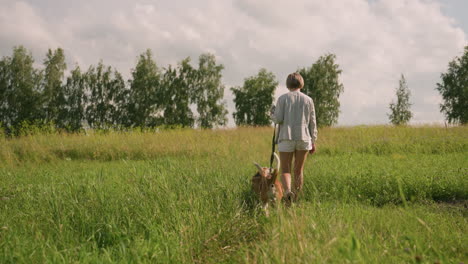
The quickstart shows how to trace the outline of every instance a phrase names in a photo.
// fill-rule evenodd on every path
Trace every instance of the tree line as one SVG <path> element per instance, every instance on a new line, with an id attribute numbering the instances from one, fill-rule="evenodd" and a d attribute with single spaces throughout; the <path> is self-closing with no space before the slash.
<path id="1" fill-rule="evenodd" d="M 227 111 L 224 96 L 225 86 L 222 82 L 223 65 L 217 63 L 213 54 L 199 55 L 197 68 L 192 65 L 190 57 L 182 60 L 175 66 L 170 65 L 164 68 L 157 65 L 150 49 L 140 55 L 135 66 L 131 71 L 131 79 L 126 81 L 119 72 L 101 61 L 84 71 L 78 65 L 66 75 L 67 68 L 63 49 L 48 50 L 41 68 L 37 68 L 32 54 L 24 46 L 13 47 L 12 56 L 4 56 L 0 61 L 0 122 L 3 129 L 9 134 L 20 134 L 21 130 L 30 127 L 51 127 L 69 132 L 77 132 L 85 128 L 100 129 L 115 129 L 167 127 L 192 127 L 211 128 L 227 125 Z M 242 86 L 230 88 L 234 95 L 235 111 L 233 115 L 235 122 L 238 126 L 262 126 L 270 124 L 269 110 L 274 102 L 274 93 L 278 85 L 275 74 L 262 68 L 256 75 L 246 78 Z M 331 53 L 323 56 L 309 68 L 300 69 L 306 84 L 304 91 L 316 100 L 317 118 L 320 126 L 336 124 L 339 111 L 339 95 L 343 90 L 343 85 L 338 82 L 341 71 L 335 62 L 336 56 Z"/>
<path id="2" fill-rule="evenodd" d="M 135 66 L 131 71 L 131 80 L 125 80 L 117 70 L 100 62 L 83 71 L 78 65 L 66 75 L 67 68 L 63 49 L 48 50 L 41 67 L 37 68 L 32 53 L 22 46 L 14 47 L 11 56 L 4 56 L 0 61 L 0 126 L 7 134 L 14 135 L 29 127 L 49 127 L 69 132 L 77 132 L 86 128 L 123 130 L 134 128 L 175 127 L 189 127 L 212 128 L 226 125 L 228 113 L 224 99 L 225 86 L 222 82 L 223 65 L 216 62 L 215 56 L 208 53 L 199 55 L 197 67 L 192 65 L 190 57 L 184 59 L 174 66 L 159 67 L 149 49 L 139 55 Z M 339 98 L 345 88 L 338 78 L 342 72 L 334 54 L 325 54 L 310 66 L 296 69 L 304 77 L 305 86 L 301 91 L 314 99 L 318 127 L 329 126 L 337 123 L 340 105 Z M 232 115 L 237 126 L 263 126 L 271 124 L 269 110 L 274 102 L 274 94 L 278 84 L 276 76 L 266 69 L 262 69 L 255 75 L 245 78 L 243 85 L 230 88 L 234 96 L 235 111 Z M 448 72 L 442 74 L 442 82 L 437 84 L 437 89 L 442 95 L 444 102 L 440 107 L 449 122 L 465 124 L 468 122 L 468 47 L 465 47 L 464 56 L 455 58 L 450 64 Z M 410 92 L 403 75 L 396 93 L 397 101 L 390 104 L 390 122 L 397 125 L 406 124 L 412 117 L 409 100 Z"/>
<path id="3" fill-rule="evenodd" d="M 199 55 L 197 68 L 193 66 L 189 58 L 184 59 L 175 66 L 170 65 L 166 68 L 162 68 L 157 65 L 149 49 L 139 56 L 135 67 L 131 73 L 131 79 L 126 82 L 117 70 L 100 62 L 84 71 L 78 66 L 71 70 L 69 75 L 65 79 L 66 66 L 64 52 L 61 48 L 48 51 L 42 69 L 35 69 L 33 56 L 23 46 L 14 47 L 12 57 L 3 57 L 0 61 L 0 122 L 4 130 L 10 134 L 17 134 L 20 129 L 29 126 L 51 126 L 71 132 L 79 131 L 86 127 L 97 129 L 120 129 L 140 127 L 174 126 L 210 128 L 225 125 L 227 112 L 223 99 L 225 86 L 221 82 L 223 65 L 217 63 L 215 57 L 210 54 Z M 199 115 L 194 115 L 194 109 Z"/>

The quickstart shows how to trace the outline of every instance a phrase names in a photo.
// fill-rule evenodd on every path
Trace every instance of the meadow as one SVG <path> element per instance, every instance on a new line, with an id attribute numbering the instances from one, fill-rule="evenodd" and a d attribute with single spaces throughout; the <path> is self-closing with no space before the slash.
<path id="1" fill-rule="evenodd" d="M 298 203 L 289 209 L 279 205 L 267 218 L 258 206 L 257 199 L 251 190 L 250 180 L 255 172 L 254 160 L 267 167 L 270 155 L 272 128 L 244 128 L 220 130 L 185 130 L 114 132 L 90 132 L 86 134 L 66 134 L 44 133 L 9 139 L 0 136 L 0 263 L 323 263 L 468 263 L 468 127 L 414 127 L 361 126 L 319 129 L 318 151 L 306 161 L 303 193 Z"/>

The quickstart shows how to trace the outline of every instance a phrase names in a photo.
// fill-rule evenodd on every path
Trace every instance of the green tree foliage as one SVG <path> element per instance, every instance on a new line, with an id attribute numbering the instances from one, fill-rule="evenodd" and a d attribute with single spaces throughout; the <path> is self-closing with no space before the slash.
<path id="1" fill-rule="evenodd" d="M 46 55 L 44 62 L 45 69 L 44 70 L 43 86 L 41 94 L 41 98 L 43 121 L 47 123 L 60 121 L 58 120 L 60 111 L 66 106 L 65 95 L 62 89 L 63 88 L 62 84 L 64 79 L 64 75 L 67 65 L 66 67 L 64 52 L 60 47 L 54 51 L 49 49 Z"/>
<path id="2" fill-rule="evenodd" d="M 194 89 L 194 82 L 196 75 L 196 71 L 190 64 L 190 58 L 186 58 L 180 62 L 176 68 L 169 66 L 165 71 L 163 75 L 163 94 L 162 98 L 164 102 L 164 110 L 163 123 L 168 126 L 193 127 L 195 120 L 194 115 L 190 107 L 190 102 L 193 101 L 192 96 Z"/>
<path id="3" fill-rule="evenodd" d="M 170 126 L 189 127 L 193 127 L 196 123 L 199 127 L 206 128 L 212 128 L 216 126 L 223 125 L 227 122 L 227 111 L 222 100 L 224 93 L 224 86 L 221 81 L 222 75 L 223 65 L 217 65 L 215 58 L 212 54 L 202 54 L 199 58 L 198 70 L 190 64 L 191 61 L 189 57 L 183 60 L 175 67 L 169 66 L 164 72 L 162 79 L 162 86 L 163 114 L 163 124 Z M 198 113 L 198 117 L 193 113 L 194 105 Z"/>
<path id="4" fill-rule="evenodd" d="M 9 97 L 11 97 L 10 74 L 10 70 L 11 58 L 7 57 L 3 57 L 0 61 L 0 124 L 3 130 L 8 128 L 11 123 L 11 119 L 9 113 Z"/>
<path id="5" fill-rule="evenodd" d="M 272 124 L 269 115 L 269 110 L 273 103 L 275 90 L 278 84 L 275 75 L 271 72 L 269 72 L 265 69 L 261 69 L 257 75 L 245 79 L 243 87 L 234 87 L 230 89 L 235 95 L 234 101 L 236 110 L 233 114 L 235 122 L 238 126 L 243 125 L 264 126 Z"/>
<path id="6" fill-rule="evenodd" d="M 303 68 L 298 71 L 304 79 L 304 87 L 302 91 L 313 99 L 316 112 L 316 119 L 318 127 L 331 126 L 337 123 L 340 110 L 339 111 L 340 106 L 339 97 L 344 90 L 343 85 L 339 82 L 339 77 L 342 72 L 339 67 L 339 65 L 335 63 L 336 59 L 336 55 L 332 54 L 328 54 L 321 57 L 309 68 Z"/>
<path id="7" fill-rule="evenodd" d="M 119 125 L 120 117 L 119 115 L 120 111 L 117 99 L 121 94 L 125 92 L 125 83 L 120 73 L 115 70 L 113 72 L 110 66 L 105 67 L 101 61 L 97 67 L 90 67 L 85 76 L 85 89 L 87 96 L 86 119 L 90 127 L 101 129 L 115 128 Z"/>
<path id="8" fill-rule="evenodd" d="M 444 102 L 440 106 L 441 111 L 445 116 L 448 122 L 451 123 L 468 124 L 468 45 L 464 49 L 464 53 L 462 57 L 457 57 L 449 63 L 449 67 L 447 72 L 441 74 L 442 83 L 437 83 L 437 89 L 442 96 Z"/>
<path id="9" fill-rule="evenodd" d="M 127 126 L 136 127 L 153 127 L 158 125 L 158 117 L 160 113 L 162 101 L 161 79 L 161 75 L 160 71 L 152 57 L 152 53 L 149 49 L 140 56 L 135 68 L 132 72 L 132 80 L 130 80 L 130 90 L 128 93 L 128 104 L 127 108 L 128 120 Z"/>
<path id="10" fill-rule="evenodd" d="M 199 58 L 199 63 L 196 75 L 195 83 L 192 98 L 193 98 L 192 102 L 196 105 L 199 116 L 197 119 L 197 124 L 203 128 L 212 128 L 216 126 L 224 126 L 227 122 L 227 111 L 224 102 L 222 102 L 225 87 L 222 83 L 222 71 L 225 67 L 222 65 L 217 65 L 216 62 L 215 56 L 211 54 L 202 54 Z"/>
<path id="11" fill-rule="evenodd" d="M 0 122 L 4 126 L 6 133 L 11 133 L 24 124 L 34 124 L 41 118 L 40 113 L 40 86 L 42 75 L 40 71 L 36 70 L 33 66 L 34 60 L 31 54 L 24 47 L 20 46 L 14 48 L 12 57 L 3 57 L 0 63 Z"/>
<path id="12" fill-rule="evenodd" d="M 87 99 L 85 93 L 85 77 L 78 66 L 71 72 L 71 73 L 63 87 L 64 96 L 66 104 L 65 108 L 60 108 L 58 122 L 55 123 L 60 127 L 65 128 L 71 132 L 75 132 L 81 130 L 83 127 L 83 122 L 85 119 L 86 101 Z"/>
<path id="13" fill-rule="evenodd" d="M 397 101 L 395 102 L 392 101 L 389 106 L 391 113 L 388 115 L 391 123 L 395 125 L 403 125 L 407 124 L 412 117 L 412 113 L 410 110 L 411 105 L 409 101 L 410 91 L 407 85 L 406 80 L 403 73 L 399 82 L 399 86 L 396 91 Z"/>
<path id="14" fill-rule="evenodd" d="M 129 95 L 130 91 L 123 78 L 121 74 L 114 69 L 114 77 L 112 81 L 111 90 L 112 88 L 113 99 L 112 104 L 115 106 L 111 114 L 112 123 L 115 128 L 119 128 L 128 127 L 129 113 L 128 115 Z"/>

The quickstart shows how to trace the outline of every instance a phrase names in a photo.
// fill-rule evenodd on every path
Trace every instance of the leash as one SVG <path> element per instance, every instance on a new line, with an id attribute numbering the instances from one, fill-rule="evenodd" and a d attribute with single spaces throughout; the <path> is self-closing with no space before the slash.
<path id="1" fill-rule="evenodd" d="M 272 142 L 272 151 L 270 159 L 270 174 L 272 171 L 273 167 L 272 167 L 273 165 L 275 149 L 276 141 L 275 143 L 276 135 L 276 129 L 277 125 L 275 122 L 273 135 Z M 279 130 L 279 126 L 278 125 L 278 130 Z M 279 135 L 279 131 L 278 132 Z"/>

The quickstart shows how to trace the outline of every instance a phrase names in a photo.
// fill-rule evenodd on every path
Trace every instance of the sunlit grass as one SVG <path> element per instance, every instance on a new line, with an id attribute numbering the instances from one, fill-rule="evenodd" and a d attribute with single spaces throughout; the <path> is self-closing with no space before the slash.
<path id="1" fill-rule="evenodd" d="M 252 154 L 256 156 L 270 149 L 272 128 L 239 128 L 241 129 L 211 130 L 170 130 L 158 132 L 140 132 L 136 131 L 128 133 L 120 132 L 77 134 L 49 134 L 29 136 L 7 140 L 1 137 L 0 162 L 9 164 L 27 161 L 43 161 L 47 162 L 66 159 L 81 159 L 106 161 L 123 159 L 138 160 L 152 159 L 169 155 L 173 156 L 236 155 L 243 157 Z M 393 127 L 387 126 L 367 127 L 362 127 L 328 128 L 320 130 L 318 154 L 327 155 L 362 153 L 366 154 L 385 155 L 397 153 L 408 154 L 414 153 L 427 154 L 441 154 L 465 152 L 468 148 L 468 127 L 452 127 L 448 128 L 440 127 Z"/>

